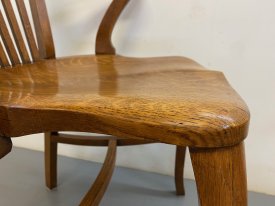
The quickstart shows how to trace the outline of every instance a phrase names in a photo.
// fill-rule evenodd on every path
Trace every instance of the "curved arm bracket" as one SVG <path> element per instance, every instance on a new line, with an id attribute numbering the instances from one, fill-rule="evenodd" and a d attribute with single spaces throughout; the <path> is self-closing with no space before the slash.
<path id="1" fill-rule="evenodd" d="M 113 0 L 106 13 L 105 14 L 101 23 L 98 30 L 96 40 L 96 49 L 95 53 L 98 55 L 99 54 L 115 54 L 116 52 L 111 39 L 113 30 L 116 23 L 119 17 L 123 10 L 126 6 L 129 1 L 130 0 Z"/>
<path id="2" fill-rule="evenodd" d="M 108 145 L 108 150 L 103 165 L 99 174 L 94 183 L 83 199 L 80 204 L 80 206 L 98 206 L 104 194 L 111 179 L 115 166 L 116 155 L 117 143 L 116 139 L 110 139 Z"/>

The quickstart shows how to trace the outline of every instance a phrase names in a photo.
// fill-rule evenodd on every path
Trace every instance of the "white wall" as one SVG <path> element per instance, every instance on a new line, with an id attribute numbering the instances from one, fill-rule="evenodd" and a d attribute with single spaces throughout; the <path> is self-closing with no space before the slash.
<path id="1" fill-rule="evenodd" d="M 246 144 L 246 148 L 249 190 L 263 192 L 275 195 L 275 103 L 275 0 L 260 1 L 256 0 L 178 0 L 169 1 L 165 0 L 133 0 L 121 17 L 114 34 L 114 40 L 118 53 L 133 56 L 184 55 L 192 58 L 209 68 L 217 69 L 223 71 L 231 83 L 246 101 L 250 108 L 252 116 L 250 132 Z M 110 0 L 47 0 L 48 7 L 58 56 L 62 56 L 78 54 L 85 54 L 93 52 L 96 28 Z M 174 164 L 174 146 L 156 144 L 119 149 L 118 158 L 118 165 L 172 175 Z M 96 161 L 102 161 L 105 149 L 85 147 L 60 146 L 60 154 Z M 43 146 L 42 135 L 34 135 L 27 138 L 19 138 L 14 141 L 16 146 L 42 150 Z M 186 169 L 186 177 L 191 178 L 193 177 L 190 161 L 188 159 Z"/>

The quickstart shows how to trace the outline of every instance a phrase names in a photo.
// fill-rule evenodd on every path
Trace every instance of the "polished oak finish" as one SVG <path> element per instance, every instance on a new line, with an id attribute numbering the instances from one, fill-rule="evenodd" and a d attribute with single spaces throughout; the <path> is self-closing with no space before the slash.
<path id="1" fill-rule="evenodd" d="M 6 136 L 19 136 L 47 131 L 77 131 L 101 133 L 124 137 L 135 137 L 184 146 L 201 147 L 219 147 L 230 146 L 238 143 L 246 137 L 248 125 L 249 115 L 246 105 L 239 96 L 230 86 L 221 72 L 204 70 L 196 63 L 189 59 L 181 57 L 147 58 L 133 58 L 102 55 L 104 56 L 84 56 L 42 61 L 35 64 L 21 65 L 0 71 L 1 107 L 1 118 L 0 133 Z M 114 74 L 110 74 L 109 70 L 115 70 Z"/>
<path id="2" fill-rule="evenodd" d="M 246 177 L 245 164 L 244 147 L 243 142 L 234 146 L 230 147 L 210 149 L 203 149 L 191 148 L 190 151 L 191 158 L 194 170 L 197 187 L 200 202 L 200 206 L 209 206 L 213 205 L 218 206 L 243 206 L 247 205 L 247 188 Z"/>
<path id="3" fill-rule="evenodd" d="M 23 37 L 20 31 L 19 25 L 18 25 L 14 11 L 10 0 L 1 0 L 3 6 L 7 16 L 7 18 L 11 27 L 10 27 L 15 41 L 18 49 L 19 55 L 22 60 L 23 63 L 30 63 L 31 61 L 27 51 L 27 49 L 24 43 Z"/>
<path id="4" fill-rule="evenodd" d="M 34 26 L 34 32 L 32 28 L 25 3 L 23 0 L 15 0 L 16 6 L 12 7 L 12 0 L 1 0 L 5 13 L 5 14 L 0 10 L 0 33 L 2 40 L 0 43 L 0 66 L 3 67 L 29 63 L 39 61 L 37 60 L 44 59 L 55 58 L 54 44 L 48 16 L 46 6 L 44 0 L 29 0 L 30 6 L 31 14 L 33 18 Z M 20 17 L 19 17 L 21 21 L 18 22 L 14 12 L 18 12 Z M 20 30 L 20 25 L 22 25 L 23 29 L 24 30 Z M 4 17 L 5 15 L 8 21 L 6 22 Z M 27 41 L 25 43 L 24 38 L 25 37 Z M 36 40 L 38 44 L 38 48 L 36 45 Z M 28 49 L 30 50 L 30 54 L 28 53 Z M 14 39 L 15 44 L 14 44 L 12 39 Z M 10 28 L 11 32 L 8 32 Z"/>
<path id="5" fill-rule="evenodd" d="M 106 135 L 107 136 L 97 135 L 99 136 L 93 135 L 87 136 L 81 135 L 77 135 L 58 133 L 54 133 L 53 135 L 52 133 L 53 140 L 51 141 L 55 142 L 67 144 L 77 145 L 88 146 L 108 146 L 110 140 L 115 139 L 116 139 L 117 143 L 117 146 L 128 146 L 145 144 L 156 143 L 155 141 L 148 140 L 136 138 L 123 138 Z"/>
<path id="6" fill-rule="evenodd" d="M 33 29 L 32 31 L 30 20 L 29 20 L 27 11 L 26 6 L 24 1 L 20 0 L 16 0 L 18 11 L 23 28 L 26 36 L 25 35 L 28 44 L 31 56 L 33 61 L 36 61 L 40 59 L 40 57 L 34 34 Z M 52 41 L 51 31 L 48 31 L 50 38 Z M 47 19 L 43 20 L 45 21 L 45 22 L 49 20 Z M 33 7 L 33 11 L 35 10 Z M 53 42 L 50 43 L 53 44 Z M 36 11 L 35 13 L 37 13 Z M 49 24 L 48 22 L 47 24 Z"/>
<path id="7" fill-rule="evenodd" d="M 46 5 L 44 0 L 29 0 L 32 13 L 33 20 L 34 22 L 34 26 L 36 33 L 37 40 L 40 56 L 40 58 L 46 59 L 55 58 L 55 52 L 52 34 L 48 16 Z"/>
<path id="8" fill-rule="evenodd" d="M 185 195 L 184 182 L 184 167 L 186 151 L 186 147 L 178 146 L 176 148 L 175 168 L 174 173 L 176 189 L 177 195 Z"/>
<path id="9" fill-rule="evenodd" d="M 116 146 L 122 146 L 155 143 L 169 143 L 177 146 L 176 156 L 175 177 L 177 194 L 184 194 L 183 179 L 184 160 L 186 147 L 189 146 L 200 198 L 200 205 L 205 206 L 247 206 L 246 177 L 243 141 L 247 135 L 249 120 L 249 112 L 245 103 L 229 84 L 221 72 L 207 70 L 193 60 L 183 57 L 132 58 L 116 55 L 111 39 L 112 32 L 119 15 L 130 0 L 113 0 L 100 25 L 96 41 L 96 55 L 76 56 L 56 59 L 50 25 L 44 0 L 29 0 L 31 15 L 27 14 L 27 9 L 24 0 L 15 0 L 17 6 L 13 7 L 10 0 L 1 0 L 3 8 L 0 13 L 0 33 L 2 41 L 0 43 L 0 100 L 0 158 L 9 153 L 12 147 L 10 138 L 36 133 L 45 132 L 45 149 L 46 183 L 49 188 L 56 188 L 57 158 L 57 143 L 100 146 L 108 146 L 108 151 L 104 165 L 96 181 L 81 203 L 81 205 L 98 205 L 110 181 L 115 163 Z M 99 133 L 109 135 L 102 137 L 87 137 L 63 134 L 57 131 L 74 131 Z M 20 23 L 15 16 L 15 9 L 19 12 Z M 34 29 L 32 29 L 29 16 L 33 17 Z"/>
<path id="10" fill-rule="evenodd" d="M 116 139 L 110 139 L 108 145 L 108 149 L 106 157 L 101 170 L 97 178 L 92 186 L 85 196 L 83 200 L 81 201 L 80 206 L 98 206 L 104 194 L 111 179 L 115 166 L 116 155 L 117 143 Z"/>
<path id="11" fill-rule="evenodd" d="M 44 136 L 45 143 L 44 144 L 44 151 L 45 160 L 44 158 L 45 164 L 45 176 L 46 186 L 50 189 L 52 189 L 56 187 L 57 185 L 57 150 L 58 146 L 57 142 L 52 141 L 52 137 L 53 135 L 57 135 L 59 133 L 53 132 L 46 132 Z"/>
<path id="12" fill-rule="evenodd" d="M 46 181 L 46 185 L 51 189 L 57 186 L 57 170 L 56 166 L 57 162 L 57 144 L 60 143 L 91 146 L 99 146 L 98 143 L 102 141 L 102 138 L 73 135 L 67 136 L 64 139 L 64 135 L 62 136 L 51 135 L 45 134 L 45 145 L 48 145 L 50 147 L 45 147 L 45 163 Z M 129 0 L 114 0 L 111 4 L 107 10 L 102 20 L 98 30 L 96 38 L 96 42 L 95 53 L 98 55 L 115 55 L 116 53 L 115 49 L 112 43 L 112 33 L 115 25 L 120 15 L 126 6 L 129 2 Z M 178 195 L 183 194 L 184 188 L 183 179 L 184 159 L 176 155 L 175 175 L 176 187 L 176 191 Z M 129 138 L 118 138 L 117 146 L 133 145 L 142 144 L 147 144 L 149 140 L 141 141 L 139 139 Z M 109 70 L 110 75 L 105 78 L 114 78 L 115 74 L 115 70 Z M 103 139 L 105 145 L 107 146 L 108 140 L 107 138 L 105 142 Z M 101 85 L 103 87 L 108 84 L 105 83 Z M 152 143 L 151 139 L 148 143 Z M 54 134 L 59 134 L 55 132 L 54 132 Z M 53 169 L 46 168 L 48 167 Z"/>
<path id="13" fill-rule="evenodd" d="M 114 47 L 112 43 L 112 38 L 111 40 L 113 30 L 116 23 L 119 17 L 123 10 L 129 2 L 129 0 L 113 0 L 102 20 L 97 33 L 96 42 L 96 46 L 95 53 L 99 55 L 101 54 L 114 55 L 116 52 Z"/>

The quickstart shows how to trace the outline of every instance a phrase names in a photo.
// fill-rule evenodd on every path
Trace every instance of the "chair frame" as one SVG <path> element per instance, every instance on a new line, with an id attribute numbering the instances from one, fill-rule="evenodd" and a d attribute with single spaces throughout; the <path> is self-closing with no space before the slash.
<path id="1" fill-rule="evenodd" d="M 45 170 L 46 184 L 49 189 L 54 189 L 57 185 L 57 157 L 58 143 L 77 145 L 88 146 L 108 146 L 108 140 L 113 140 L 111 139 L 118 138 L 117 146 L 129 146 L 145 144 L 160 143 L 148 140 L 144 140 L 129 138 L 122 138 L 111 136 L 91 136 L 69 135 L 64 134 L 56 132 L 51 132 L 49 133 L 45 133 Z M 96 42 L 96 47 L 95 51 L 96 55 L 116 55 L 116 51 L 112 43 L 112 33 L 115 25 L 120 15 L 129 2 L 129 0 L 122 0 L 120 1 L 113 1 L 106 12 L 102 20 L 97 33 Z M 184 163 L 185 159 L 186 147 L 177 146 L 176 151 L 175 163 L 174 178 L 175 176 L 176 194 L 179 195 L 185 195 L 184 182 L 183 176 L 184 170 Z"/>
<path id="2" fill-rule="evenodd" d="M 65 113 L 59 112 L 58 115 L 63 114 L 66 121 L 62 124 L 52 121 L 57 114 L 51 111 L 39 112 L 45 119 L 35 116 L 30 120 L 23 118 L 26 114 L 30 115 L 27 110 L 14 108 L 1 104 L 0 111 L 0 159 L 8 154 L 12 148 L 12 143 L 10 138 L 45 131 L 45 144 L 46 154 L 45 158 L 47 185 L 50 189 L 56 186 L 57 143 L 64 143 L 80 145 L 108 146 L 108 151 L 101 171 L 94 184 L 88 192 L 80 204 L 81 206 L 98 205 L 110 181 L 115 164 L 115 159 L 117 146 L 134 145 L 160 142 L 173 144 L 177 146 L 176 155 L 175 178 L 177 193 L 184 194 L 183 179 L 183 170 L 186 147 L 189 147 L 190 154 L 195 175 L 199 197 L 200 206 L 247 206 L 247 189 L 245 165 L 244 144 L 244 140 L 247 135 L 249 120 L 249 112 L 243 102 L 239 101 L 237 105 L 241 110 L 233 110 L 234 124 L 222 130 L 208 130 L 204 127 L 205 121 L 200 121 L 196 122 L 202 130 L 198 132 L 199 137 L 193 133 L 188 133 L 189 130 L 181 130 L 193 138 L 196 138 L 196 142 L 188 141 L 191 139 L 185 138 L 177 138 L 162 137 L 161 141 L 153 140 L 148 137 L 154 135 L 153 130 L 149 130 L 145 139 L 131 135 L 125 137 L 119 137 L 110 136 L 101 138 L 93 137 L 88 138 L 79 136 L 66 135 L 58 133 L 57 129 L 61 131 L 65 130 L 69 128 L 76 131 L 83 131 L 88 128 L 83 124 L 74 125 L 75 121 L 71 121 L 73 116 L 72 113 Z M 49 59 L 55 59 L 55 54 L 53 40 L 48 16 L 46 6 L 44 0 L 29 0 L 35 29 L 35 35 L 31 28 L 30 22 L 28 18 L 27 11 L 23 0 L 15 0 L 26 37 L 27 43 L 25 44 L 21 33 L 11 4 L 11 0 L 1 0 L 11 30 L 12 36 L 0 11 L 0 33 L 2 40 L 0 43 L 0 63 L 1 67 L 12 67 L 17 65 L 33 63 Z M 130 0 L 113 0 L 102 21 L 98 31 L 96 42 L 96 55 L 115 55 L 115 50 L 112 44 L 111 37 L 114 26 L 120 14 Z M 34 123 L 38 121 L 42 121 L 43 128 L 37 128 Z M 111 130 L 110 133 L 120 136 L 121 133 Z M 235 111 L 242 111 L 242 113 L 236 115 Z M 28 53 L 26 47 L 29 47 L 30 55 Z M 221 123 L 218 119 L 215 123 Z M 35 37 L 36 35 L 37 45 L 36 44 Z M 12 37 L 15 43 L 13 45 Z M 232 122 L 225 122 L 229 124 Z"/>

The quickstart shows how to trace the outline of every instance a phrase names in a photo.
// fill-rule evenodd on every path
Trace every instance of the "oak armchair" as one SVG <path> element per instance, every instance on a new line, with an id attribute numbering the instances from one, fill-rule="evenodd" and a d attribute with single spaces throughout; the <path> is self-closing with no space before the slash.
<path id="1" fill-rule="evenodd" d="M 221 72 L 207 70 L 193 60 L 183 57 L 131 58 L 116 55 L 111 39 L 112 30 L 121 12 L 130 0 L 113 0 L 100 25 L 97 36 L 96 45 L 96 55 L 78 56 L 63 58 L 55 58 L 54 46 L 46 6 L 44 0 L 29 0 L 34 28 L 33 32 L 24 0 L 15 0 L 17 9 L 20 15 L 20 20 L 16 19 L 11 0 L 1 0 L 4 10 L 0 16 L 0 32 L 2 41 L 0 43 L 0 130 L 0 158 L 11 152 L 12 145 L 10 137 L 45 132 L 45 155 L 46 181 L 48 188 L 56 187 L 56 167 L 57 143 L 64 143 L 82 145 L 108 146 L 108 151 L 102 169 L 93 185 L 79 205 L 98 205 L 110 181 L 115 164 L 116 146 L 156 143 L 156 142 L 177 145 L 175 175 L 177 194 L 184 194 L 183 181 L 183 166 L 186 147 L 189 147 L 199 195 L 199 201 L 202 206 L 218 206 L 247 205 L 247 196 L 244 151 L 243 141 L 247 135 L 249 120 L 249 112 L 246 105 L 236 92 L 230 86 Z M 74 131 L 107 134 L 107 137 L 87 137 L 63 134 L 58 131 Z M 65 80 L 63 82 L 58 78 L 61 74 Z M 23 25 L 23 31 L 20 30 L 19 24 Z M 8 22 L 3 18 L 4 13 Z"/>

